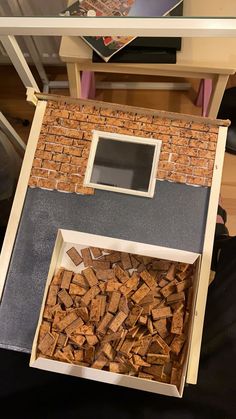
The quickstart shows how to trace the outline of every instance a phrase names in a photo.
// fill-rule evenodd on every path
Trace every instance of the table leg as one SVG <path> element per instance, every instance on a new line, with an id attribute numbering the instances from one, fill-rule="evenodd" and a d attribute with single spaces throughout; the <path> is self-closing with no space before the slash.
<path id="1" fill-rule="evenodd" d="M 70 95 L 71 96 L 75 98 L 80 98 L 81 96 L 81 77 L 79 67 L 77 63 L 67 63 L 67 69 L 69 85 Z"/>
<path id="2" fill-rule="evenodd" d="M 218 74 L 213 82 L 213 88 L 209 106 L 208 116 L 212 118 L 216 118 L 219 110 L 224 93 L 228 80 L 229 76 L 230 75 L 220 74 L 219 75 Z"/>
<path id="3" fill-rule="evenodd" d="M 7 136 L 9 140 L 14 146 L 22 157 L 23 157 L 26 147 L 25 143 L 24 143 L 20 137 L 2 113 L 1 111 L 0 114 L 0 131 L 1 129 L 6 136 Z"/>

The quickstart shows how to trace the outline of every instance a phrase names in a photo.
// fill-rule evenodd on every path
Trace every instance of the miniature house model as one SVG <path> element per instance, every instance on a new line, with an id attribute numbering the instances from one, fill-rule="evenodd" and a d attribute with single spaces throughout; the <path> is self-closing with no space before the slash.
<path id="1" fill-rule="evenodd" d="M 37 120 L 38 138 L 32 131 L 29 179 L 20 224 L 14 247 L 5 290 L 6 296 L 10 291 L 10 282 L 17 276 L 22 286 L 29 286 L 29 303 L 18 308 L 27 320 L 25 330 L 21 332 L 20 345 L 31 352 L 31 366 L 158 393 L 181 397 L 185 383 L 196 383 L 216 215 L 228 121 L 217 120 L 98 102 L 45 96 L 37 98 Z M 15 308 L 11 327 L 17 329 L 17 310 Z M 20 346 L 13 340 L 5 344 Z"/>

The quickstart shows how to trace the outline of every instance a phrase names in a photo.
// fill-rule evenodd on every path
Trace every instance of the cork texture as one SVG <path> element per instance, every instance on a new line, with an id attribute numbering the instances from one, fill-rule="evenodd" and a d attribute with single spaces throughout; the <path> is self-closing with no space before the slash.
<path id="1" fill-rule="evenodd" d="M 176 120 L 176 114 L 167 113 L 165 112 L 156 114 L 144 109 L 140 112 L 139 108 L 127 107 L 122 111 L 120 105 L 112 106 L 99 102 L 77 100 L 76 103 L 48 100 L 29 181 L 29 186 L 83 194 L 93 194 L 95 190 L 83 186 L 84 179 L 91 143 L 93 130 L 157 139 L 162 141 L 161 153 L 156 176 L 158 180 L 164 180 L 196 186 L 211 186 L 219 127 L 213 121 L 190 117 L 181 119 L 181 113 Z"/>

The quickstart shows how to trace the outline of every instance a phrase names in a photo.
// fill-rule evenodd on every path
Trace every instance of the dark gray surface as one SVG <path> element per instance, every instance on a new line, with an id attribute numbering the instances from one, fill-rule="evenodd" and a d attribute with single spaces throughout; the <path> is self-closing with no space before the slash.
<path id="1" fill-rule="evenodd" d="M 42 300 L 43 292 L 52 253 L 58 228 L 69 229 L 118 238 L 201 253 L 202 247 L 210 189 L 201 187 L 197 188 L 163 181 L 156 184 L 156 192 L 153 199 L 140 197 L 97 190 L 94 196 L 85 196 L 38 189 L 28 189 L 23 212 L 11 261 L 2 301 L 0 307 L 0 347 L 8 348 L 30 352 Z"/>

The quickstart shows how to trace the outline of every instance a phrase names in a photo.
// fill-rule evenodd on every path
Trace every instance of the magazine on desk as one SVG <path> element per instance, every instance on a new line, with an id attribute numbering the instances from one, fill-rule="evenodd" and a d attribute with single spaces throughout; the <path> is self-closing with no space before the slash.
<path id="1" fill-rule="evenodd" d="M 66 16 L 70 17 L 77 16 L 91 16 L 95 17 L 98 16 L 143 17 L 159 17 L 168 15 L 184 1 L 182 0 L 115 0 L 78 0 L 69 7 L 60 13 L 61 16 Z M 85 36 L 81 38 L 107 63 L 111 57 L 135 39 L 135 37 L 125 36 Z"/>

